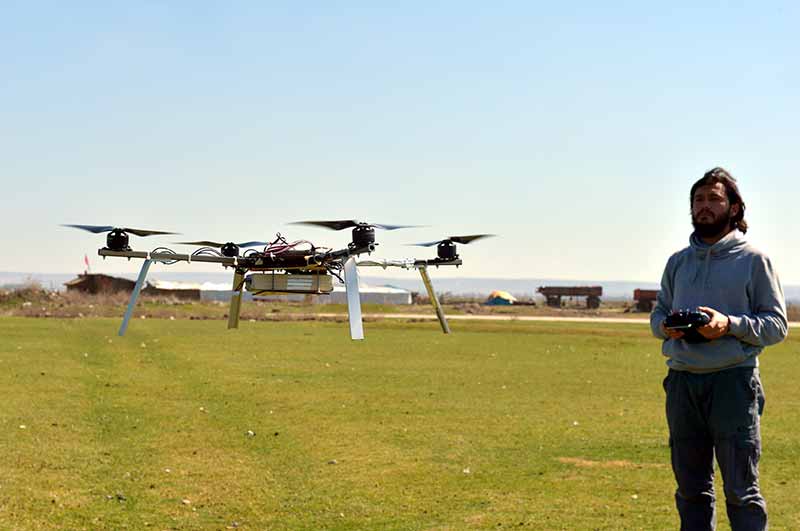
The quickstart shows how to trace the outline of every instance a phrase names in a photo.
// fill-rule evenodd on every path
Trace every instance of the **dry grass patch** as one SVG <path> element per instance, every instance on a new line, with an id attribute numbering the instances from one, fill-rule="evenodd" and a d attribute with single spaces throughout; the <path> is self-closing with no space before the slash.
<path id="1" fill-rule="evenodd" d="M 638 469 L 647 468 L 666 468 L 667 464 L 655 463 L 637 463 L 625 460 L 597 461 L 579 458 L 563 457 L 558 457 L 558 461 L 565 464 L 570 464 L 580 468 L 603 468 L 607 469 L 620 468 L 634 468 Z"/>

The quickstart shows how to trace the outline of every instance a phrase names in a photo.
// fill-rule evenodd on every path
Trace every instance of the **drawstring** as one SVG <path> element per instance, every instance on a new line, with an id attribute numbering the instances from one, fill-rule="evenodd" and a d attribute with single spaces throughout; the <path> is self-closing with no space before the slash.
<path id="1" fill-rule="evenodd" d="M 692 280 L 692 284 L 697 284 L 700 277 L 701 267 L 703 267 L 703 261 L 707 262 L 707 260 L 709 253 L 707 250 L 702 251 L 698 250 L 695 250 L 695 256 L 696 260 L 701 263 L 695 263 L 694 274 Z"/>
<path id="2" fill-rule="evenodd" d="M 695 263 L 694 275 L 692 277 L 692 284 L 697 285 L 699 280 L 703 281 L 700 285 L 702 288 L 706 286 L 711 287 L 711 260 L 717 254 L 722 254 L 730 251 L 729 241 L 736 238 L 736 231 L 733 231 L 724 238 L 713 245 L 709 246 L 703 246 L 695 245 L 694 242 L 700 240 L 693 240 L 693 244 L 696 260 L 703 263 Z M 700 269 L 703 268 L 703 274 L 700 278 Z"/>
<path id="3" fill-rule="evenodd" d="M 697 259 L 702 263 L 696 264 L 692 284 L 698 285 L 698 279 L 701 279 L 700 287 L 706 286 L 710 287 L 710 278 L 711 252 L 711 248 L 701 251 L 695 250 Z M 701 278 L 701 268 L 703 273 Z"/>
<path id="4" fill-rule="evenodd" d="M 721 240 L 710 246 L 703 245 L 699 239 L 693 234 L 691 240 L 691 244 L 694 250 L 695 268 L 692 278 L 692 284 L 699 287 L 711 287 L 712 278 L 710 272 L 712 259 L 715 256 L 721 257 L 732 253 L 740 248 L 738 233 L 733 231 Z M 701 276 L 701 267 L 703 271 Z"/>

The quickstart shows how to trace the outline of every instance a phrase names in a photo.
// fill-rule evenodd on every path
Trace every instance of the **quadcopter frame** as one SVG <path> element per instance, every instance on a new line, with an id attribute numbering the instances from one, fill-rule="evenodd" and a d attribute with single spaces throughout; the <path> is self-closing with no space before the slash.
<path id="1" fill-rule="evenodd" d="M 238 329 L 244 288 L 247 272 L 294 271 L 301 276 L 327 273 L 326 265 L 341 262 L 344 276 L 351 339 L 356 340 L 364 339 L 358 275 L 358 266 L 401 267 L 407 269 L 418 269 L 444 333 L 449 335 L 450 331 L 445 315 L 434 290 L 427 270 L 427 266 L 462 265 L 461 259 L 449 260 L 436 259 L 430 260 L 419 260 L 415 259 L 370 261 L 357 262 L 355 256 L 374 251 L 376 244 L 370 243 L 361 247 L 351 244 L 347 248 L 336 251 L 319 252 L 311 251 L 290 251 L 277 255 L 254 253 L 244 256 L 219 256 L 180 254 L 172 252 L 150 252 L 127 250 L 119 251 L 105 248 L 98 250 L 98 256 L 144 259 L 117 335 L 123 336 L 126 332 L 135 307 L 153 262 L 171 264 L 177 262 L 188 262 L 217 263 L 234 270 L 227 329 Z M 255 293 L 286 293 L 293 292 L 274 289 L 263 289 Z"/>

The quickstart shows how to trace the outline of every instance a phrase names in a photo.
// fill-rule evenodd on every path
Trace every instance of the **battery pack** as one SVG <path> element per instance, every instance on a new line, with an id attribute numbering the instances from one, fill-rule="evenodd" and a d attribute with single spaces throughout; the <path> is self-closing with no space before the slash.
<path id="1" fill-rule="evenodd" d="M 270 273 L 266 274 L 253 274 L 246 277 L 245 282 L 245 290 L 252 292 L 299 293 L 311 294 L 330 293 L 333 291 L 332 277 L 328 274 L 298 274 L 276 273 Z"/>

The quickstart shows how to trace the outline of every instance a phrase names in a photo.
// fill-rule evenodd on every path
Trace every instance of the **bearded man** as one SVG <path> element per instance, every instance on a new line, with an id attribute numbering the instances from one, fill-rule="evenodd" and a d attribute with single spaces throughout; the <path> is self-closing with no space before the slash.
<path id="1" fill-rule="evenodd" d="M 742 239 L 748 227 L 744 219 L 745 206 L 735 180 L 723 168 L 713 168 L 691 187 L 690 198 L 693 231 L 688 247 L 672 255 L 666 265 L 657 302 L 650 321 L 653 334 L 663 340 L 662 350 L 669 368 L 664 384 L 672 466 L 677 485 L 675 497 L 683 531 L 711 531 L 715 529 L 714 454 L 723 478 L 727 513 L 733 531 L 761 531 L 767 529 L 767 509 L 758 483 L 758 464 L 761 452 L 760 419 L 766 401 L 758 370 L 759 356 L 765 347 L 779 342 L 787 335 L 785 300 L 778 277 L 768 257 Z M 699 336 L 691 337 L 680 330 L 665 327 L 665 318 L 682 308 L 706 313 L 711 322 L 698 328 Z"/>

